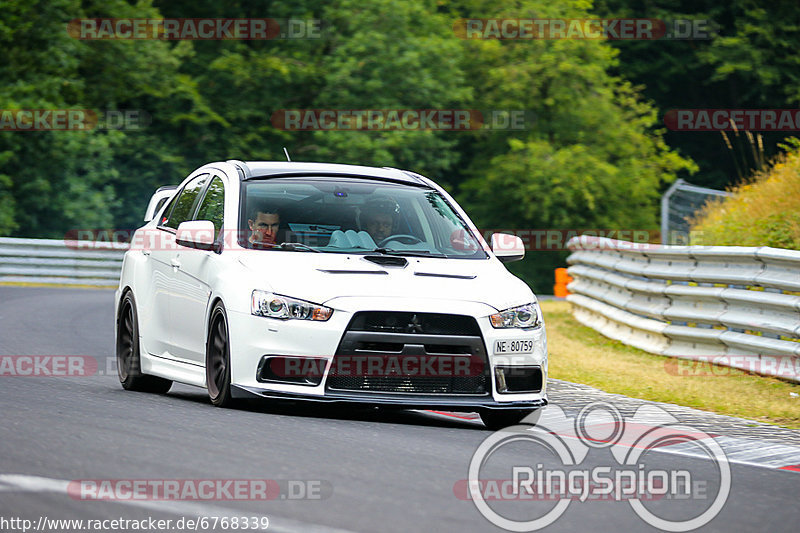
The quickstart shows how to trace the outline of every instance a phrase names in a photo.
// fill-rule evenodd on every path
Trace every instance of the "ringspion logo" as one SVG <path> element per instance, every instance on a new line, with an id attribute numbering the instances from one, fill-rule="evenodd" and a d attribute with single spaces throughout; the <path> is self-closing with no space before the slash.
<path id="1" fill-rule="evenodd" d="M 470 461 L 467 479 L 456 481 L 452 489 L 457 498 L 471 501 L 489 522 L 508 531 L 521 532 L 537 531 L 551 525 L 562 516 L 573 502 L 602 501 L 627 502 L 634 513 L 646 523 L 660 530 L 676 532 L 690 531 L 708 524 L 724 507 L 731 489 L 731 469 L 725 452 L 712 436 L 691 427 L 682 425 L 667 411 L 654 405 L 640 406 L 632 417 L 624 417 L 614 405 L 601 401 L 585 406 L 575 418 L 568 417 L 560 407 L 551 405 L 531 416 L 539 416 L 536 426 L 517 426 L 493 433 L 481 443 Z M 664 461 L 652 460 L 652 456 L 669 447 L 676 447 L 708 460 L 711 468 L 691 470 L 672 467 L 664 468 Z M 586 460 L 591 450 L 597 455 L 607 451 L 610 456 L 604 461 Z M 489 501 L 505 501 L 504 506 L 489 506 Z"/>

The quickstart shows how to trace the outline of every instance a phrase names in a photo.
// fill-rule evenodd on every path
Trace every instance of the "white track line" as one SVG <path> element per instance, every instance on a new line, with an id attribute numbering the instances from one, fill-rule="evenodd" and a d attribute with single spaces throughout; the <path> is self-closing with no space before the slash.
<path id="1" fill-rule="evenodd" d="M 226 517 L 255 516 L 259 518 L 266 516 L 269 520 L 269 526 L 267 531 L 282 533 L 296 533 L 300 532 L 321 533 L 354 533 L 348 530 L 319 525 L 273 515 L 265 515 L 245 510 L 239 510 L 218 506 L 209 505 L 205 502 L 169 501 L 135 500 L 102 500 L 108 503 L 113 503 L 137 507 L 179 515 L 201 517 L 207 516 Z M 19 474 L 0 474 L 0 492 L 17 492 L 50 493 L 59 494 L 68 497 L 68 487 L 71 481 Z"/>

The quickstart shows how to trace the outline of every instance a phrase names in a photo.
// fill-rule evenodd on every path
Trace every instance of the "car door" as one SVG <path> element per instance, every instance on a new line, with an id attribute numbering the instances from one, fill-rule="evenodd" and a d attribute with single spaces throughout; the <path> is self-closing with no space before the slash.
<path id="1" fill-rule="evenodd" d="M 209 277 L 219 257 L 217 253 L 176 245 L 176 255 L 175 284 L 170 306 L 174 354 L 180 359 L 201 364 L 205 364 L 205 327 L 211 290 Z M 223 179 L 215 175 L 209 181 L 199 201 L 194 220 L 208 220 L 213 221 L 217 236 L 223 227 L 225 190 Z"/>
<path id="2" fill-rule="evenodd" d="M 182 221 L 191 220 L 196 209 L 199 197 L 210 176 L 205 173 L 191 179 L 175 197 L 171 206 L 166 209 L 158 225 L 157 244 L 153 246 L 150 254 L 153 274 L 152 281 L 153 323 L 154 337 L 148 348 L 154 355 L 182 359 L 180 350 L 176 348 L 174 329 L 176 325 L 174 315 L 171 310 L 179 290 L 177 286 L 179 282 L 177 274 L 180 266 L 179 247 L 175 242 L 176 229 Z"/>

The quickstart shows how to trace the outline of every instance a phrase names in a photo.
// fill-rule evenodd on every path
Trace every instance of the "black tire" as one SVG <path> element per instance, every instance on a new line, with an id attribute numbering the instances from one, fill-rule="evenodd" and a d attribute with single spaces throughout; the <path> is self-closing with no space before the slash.
<path id="1" fill-rule="evenodd" d="M 229 338 L 227 317 L 224 305 L 219 301 L 213 308 L 209 322 L 209 327 L 206 346 L 206 381 L 209 396 L 213 405 L 220 407 L 229 407 L 235 404 L 231 394 L 231 375 Z"/>
<path id="2" fill-rule="evenodd" d="M 124 389 L 132 391 L 147 392 L 163 394 L 167 393 L 171 387 L 173 382 L 167 379 L 143 374 L 141 370 L 138 318 L 135 301 L 131 292 L 127 291 L 121 300 L 117 322 L 116 350 L 118 377 Z"/>
<path id="3" fill-rule="evenodd" d="M 522 420 L 538 410 L 525 409 L 499 410 L 491 410 L 487 409 L 480 411 L 480 417 L 485 426 L 489 429 L 495 431 L 511 426 L 523 424 L 534 426 L 538 421 L 539 416 L 532 416 L 527 420 Z"/>

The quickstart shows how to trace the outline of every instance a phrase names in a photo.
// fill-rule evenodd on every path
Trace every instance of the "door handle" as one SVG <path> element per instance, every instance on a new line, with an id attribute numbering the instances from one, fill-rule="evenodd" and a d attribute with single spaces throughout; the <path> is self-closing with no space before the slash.
<path id="1" fill-rule="evenodd" d="M 151 250 L 147 249 L 143 249 L 142 252 L 143 255 L 148 256 L 151 254 Z"/>
<path id="2" fill-rule="evenodd" d="M 178 269 L 181 267 L 181 263 L 178 257 L 171 259 L 171 264 L 174 268 Z"/>

